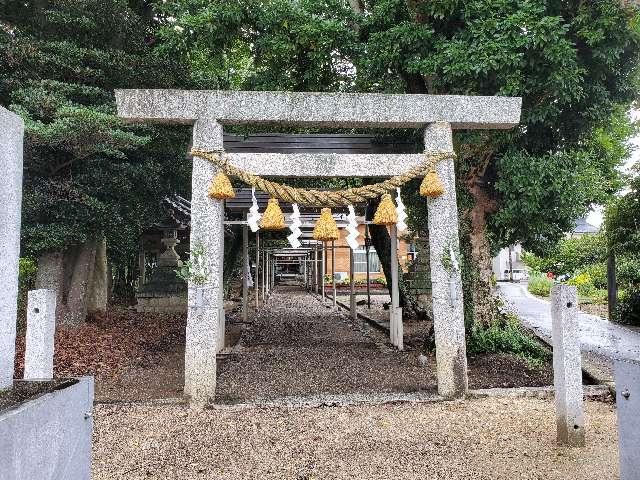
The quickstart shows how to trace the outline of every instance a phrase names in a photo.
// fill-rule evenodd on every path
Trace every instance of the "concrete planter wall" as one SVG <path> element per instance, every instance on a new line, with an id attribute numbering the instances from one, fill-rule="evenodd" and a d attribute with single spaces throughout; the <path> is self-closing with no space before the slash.
<path id="1" fill-rule="evenodd" d="M 75 384 L 30 400 L 14 408 L 0 412 L 0 477 L 13 480 L 89 480 L 91 475 L 91 447 L 93 424 L 91 413 L 93 408 L 94 384 L 93 377 L 83 377 Z"/>

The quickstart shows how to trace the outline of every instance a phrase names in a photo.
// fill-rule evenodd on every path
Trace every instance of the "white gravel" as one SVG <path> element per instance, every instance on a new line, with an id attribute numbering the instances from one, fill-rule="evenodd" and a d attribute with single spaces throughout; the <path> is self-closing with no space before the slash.
<path id="1" fill-rule="evenodd" d="M 484 398 L 460 402 L 308 408 L 253 408 L 226 406 L 203 411 L 192 410 L 183 406 L 135 406 L 97 405 L 95 415 L 93 478 L 97 480 L 138 479 L 388 479 L 591 479 L 616 478 L 618 457 L 615 428 L 615 407 L 607 403 L 587 401 L 587 447 L 580 449 L 556 447 L 554 408 L 552 400 L 535 398 Z"/>

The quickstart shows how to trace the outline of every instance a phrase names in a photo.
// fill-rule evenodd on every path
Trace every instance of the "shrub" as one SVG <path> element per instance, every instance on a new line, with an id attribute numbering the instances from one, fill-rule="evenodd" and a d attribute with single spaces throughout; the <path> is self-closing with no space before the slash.
<path id="1" fill-rule="evenodd" d="M 596 289 L 607 289 L 607 266 L 605 262 L 600 262 L 602 263 L 593 264 L 583 268 L 579 273 L 587 273 L 591 278 L 593 284 Z"/>
<path id="2" fill-rule="evenodd" d="M 636 289 L 625 292 L 620 296 L 615 315 L 615 319 L 621 323 L 632 325 L 640 326 L 640 290 Z"/>
<path id="3" fill-rule="evenodd" d="M 503 319 L 486 328 L 475 325 L 472 329 L 467 342 L 467 350 L 469 354 L 494 353 L 511 353 L 525 360 L 531 368 L 540 368 L 549 357 L 549 352 L 533 337 L 522 329 L 517 318 L 507 314 Z"/>
<path id="4" fill-rule="evenodd" d="M 589 265 L 601 264 L 605 265 L 607 254 L 607 249 L 606 238 L 604 234 L 597 234 L 595 235 L 586 235 L 576 238 L 567 238 L 560 240 L 556 246 L 552 249 L 543 257 L 538 256 L 531 253 L 525 252 L 522 257 L 523 262 L 529 267 L 534 270 L 541 271 L 548 271 L 552 272 L 556 275 L 572 275 Z"/>
<path id="5" fill-rule="evenodd" d="M 591 297 L 595 295 L 597 290 L 589 273 L 585 272 L 586 273 L 581 273 L 571 278 L 566 284 L 576 286 L 577 291 L 580 296 L 587 297 Z"/>
<path id="6" fill-rule="evenodd" d="M 616 258 L 616 273 L 618 285 L 623 288 L 633 288 L 636 286 L 640 286 L 640 257 L 622 256 Z"/>
<path id="7" fill-rule="evenodd" d="M 528 289 L 532 294 L 540 296 L 547 297 L 550 295 L 550 290 L 554 283 L 552 280 L 541 274 L 535 274 L 530 277 L 528 284 Z"/>
<path id="8" fill-rule="evenodd" d="M 387 282 L 385 277 L 383 276 L 381 277 L 379 277 L 374 280 L 373 283 L 379 284 L 385 286 L 387 285 Z"/>
<path id="9" fill-rule="evenodd" d="M 20 332 L 26 327 L 26 324 L 27 292 L 35 287 L 35 283 L 37 271 L 37 265 L 36 261 L 27 257 L 19 259 L 19 284 L 18 307 L 18 316 L 17 327 Z"/>

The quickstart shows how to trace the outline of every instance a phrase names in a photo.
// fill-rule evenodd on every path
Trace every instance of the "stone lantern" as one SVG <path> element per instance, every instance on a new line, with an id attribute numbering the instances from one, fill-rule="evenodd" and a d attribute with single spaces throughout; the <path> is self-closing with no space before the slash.
<path id="1" fill-rule="evenodd" d="M 137 301 L 137 312 L 185 312 L 187 307 L 187 284 L 175 274 L 175 270 L 182 266 L 182 262 L 175 248 L 180 242 L 178 238 L 178 232 L 187 228 L 170 213 L 164 221 L 153 226 L 163 234 L 160 242 L 164 248 L 163 252 L 159 255 L 155 266 L 148 282 L 140 287 L 136 295 Z"/>

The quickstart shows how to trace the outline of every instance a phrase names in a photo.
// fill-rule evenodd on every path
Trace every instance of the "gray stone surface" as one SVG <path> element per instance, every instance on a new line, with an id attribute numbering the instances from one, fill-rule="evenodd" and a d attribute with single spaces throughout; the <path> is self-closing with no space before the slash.
<path id="1" fill-rule="evenodd" d="M 25 380 L 44 379 L 53 379 L 53 365 L 56 310 L 56 293 L 52 290 L 40 289 L 28 291 L 27 319 L 24 376 Z"/>
<path id="2" fill-rule="evenodd" d="M 365 175 L 375 177 L 387 177 L 401 174 L 425 161 L 425 156 L 421 154 L 369 154 L 303 153 L 291 154 L 269 153 L 228 153 L 230 164 L 259 175 L 278 177 L 357 177 Z"/>
<path id="3" fill-rule="evenodd" d="M 455 166 L 453 160 L 445 160 L 437 163 L 435 170 L 443 183 L 445 191 L 441 196 L 428 200 L 428 219 L 433 310 L 438 386 L 438 393 L 445 397 L 454 398 L 463 396 L 468 388 L 463 299 L 461 278 L 459 270 L 444 268 L 443 257 L 450 257 L 450 246 L 454 252 L 459 252 L 458 215 L 455 185 Z M 452 150 L 452 128 L 446 123 L 435 123 L 428 126 L 425 132 L 425 151 Z M 456 298 L 452 300 L 452 288 Z"/>
<path id="4" fill-rule="evenodd" d="M 0 478 L 10 480 L 89 480 L 91 476 L 91 454 L 93 422 L 91 413 L 93 409 L 93 391 L 94 383 L 92 377 L 83 377 L 77 384 L 58 390 L 22 404 L 16 408 L 0 413 Z"/>
<path id="5" fill-rule="evenodd" d="M 0 289 L 2 293 L 0 297 L 0 389 L 10 386 L 12 382 L 14 368 L 18 283 L 18 268 L 20 249 L 21 204 L 22 196 L 23 150 L 24 125 L 20 117 L 0 106 L 0 164 L 3 170 L 3 177 L 0 183 L 0 244 Z"/>
<path id="6" fill-rule="evenodd" d="M 118 113 L 121 117 L 135 121 L 152 120 L 175 123 L 191 123 L 200 118 L 218 119 L 222 124 L 274 122 L 336 127 L 388 127 L 403 128 L 420 127 L 433 122 L 449 122 L 453 128 L 479 128 L 483 129 L 510 128 L 518 124 L 520 119 L 521 99 L 517 97 L 430 95 L 421 94 L 409 95 L 297 92 L 145 90 L 116 90 Z"/>
<path id="7" fill-rule="evenodd" d="M 213 402 L 215 396 L 216 376 L 216 354 L 219 348 L 219 336 L 223 335 L 224 320 L 223 299 L 222 265 L 224 252 L 224 234 L 223 229 L 224 211 L 222 202 L 208 198 L 207 192 L 209 184 L 217 170 L 210 162 L 194 156 L 193 162 L 191 212 L 191 250 L 198 245 L 204 246 L 206 268 L 208 272 L 208 280 L 205 286 L 202 306 L 196 306 L 196 285 L 189 285 L 189 306 L 186 334 L 185 363 L 185 393 L 195 405 Z M 195 148 L 218 150 L 223 146 L 223 126 L 212 120 L 203 119 L 195 123 L 193 135 L 193 144 Z"/>
<path id="8" fill-rule="evenodd" d="M 555 285 L 551 292 L 551 301 L 554 380 L 556 411 L 557 435 L 559 444 L 573 446 L 584 446 L 585 435 L 584 428 L 584 414 L 580 341 L 577 318 L 578 305 L 576 287 L 565 285 Z"/>
<path id="9" fill-rule="evenodd" d="M 620 480 L 638 480 L 640 474 L 640 362 L 628 361 L 615 361 L 616 400 L 618 425 L 618 439 L 620 462 Z"/>

